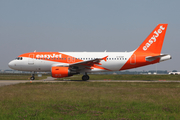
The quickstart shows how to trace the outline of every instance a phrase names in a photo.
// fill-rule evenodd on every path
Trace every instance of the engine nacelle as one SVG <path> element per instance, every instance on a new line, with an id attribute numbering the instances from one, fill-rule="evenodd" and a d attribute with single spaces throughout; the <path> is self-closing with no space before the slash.
<path id="1" fill-rule="evenodd" d="M 74 72 L 69 69 L 69 67 L 61 67 L 53 66 L 51 69 L 51 71 L 52 77 L 57 78 L 61 78 L 71 76 L 75 74 L 78 74 L 78 72 Z"/>

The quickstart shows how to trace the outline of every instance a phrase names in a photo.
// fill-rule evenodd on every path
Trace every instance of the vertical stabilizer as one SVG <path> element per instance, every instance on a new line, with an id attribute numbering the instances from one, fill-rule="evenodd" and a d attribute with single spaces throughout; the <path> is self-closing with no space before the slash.
<path id="1" fill-rule="evenodd" d="M 134 68 L 143 66 L 151 64 L 157 63 L 162 60 L 160 58 L 164 56 L 161 56 L 161 51 L 165 36 L 166 31 L 168 24 L 159 24 L 150 34 L 138 48 L 134 51 L 132 55 L 125 64 L 120 70 L 122 70 Z M 171 58 L 170 56 L 169 58 Z"/>
<path id="2" fill-rule="evenodd" d="M 166 31 L 168 24 L 159 24 L 150 34 L 139 47 L 136 51 L 137 52 L 144 52 L 149 53 L 160 54 L 161 52 L 162 47 Z"/>

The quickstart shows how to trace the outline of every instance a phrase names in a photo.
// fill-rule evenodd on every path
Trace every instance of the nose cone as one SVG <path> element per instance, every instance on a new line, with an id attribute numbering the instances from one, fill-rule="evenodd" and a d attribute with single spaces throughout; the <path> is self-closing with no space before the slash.
<path id="1" fill-rule="evenodd" d="M 15 65 L 14 61 L 12 61 L 8 63 L 9 68 L 14 69 L 15 69 L 16 63 Z"/>
<path id="2" fill-rule="evenodd" d="M 12 68 L 13 64 L 12 65 L 12 61 L 8 63 L 9 68 Z"/>

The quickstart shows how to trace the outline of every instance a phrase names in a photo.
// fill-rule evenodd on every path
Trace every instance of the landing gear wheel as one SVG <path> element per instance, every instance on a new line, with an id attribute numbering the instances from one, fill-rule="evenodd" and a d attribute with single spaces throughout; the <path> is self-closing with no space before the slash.
<path id="1" fill-rule="evenodd" d="M 34 78 L 35 72 L 32 72 L 30 79 L 33 80 L 35 80 L 35 76 Z"/>
<path id="2" fill-rule="evenodd" d="M 29 79 L 34 80 L 35 80 L 35 77 L 33 76 Z"/>
<path id="3" fill-rule="evenodd" d="M 89 76 L 87 75 L 83 75 L 82 78 L 83 81 L 85 81 L 89 80 Z"/>

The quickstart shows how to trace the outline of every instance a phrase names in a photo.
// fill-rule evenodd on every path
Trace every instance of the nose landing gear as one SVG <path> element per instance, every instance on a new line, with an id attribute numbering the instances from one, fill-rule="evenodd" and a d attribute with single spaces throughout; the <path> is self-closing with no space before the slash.
<path id="1" fill-rule="evenodd" d="M 35 80 L 35 77 L 33 76 L 30 77 L 31 80 Z"/>
<path id="2" fill-rule="evenodd" d="M 30 75 L 32 75 L 30 78 L 31 80 L 35 80 L 34 74 L 36 73 L 34 72 Z"/>

